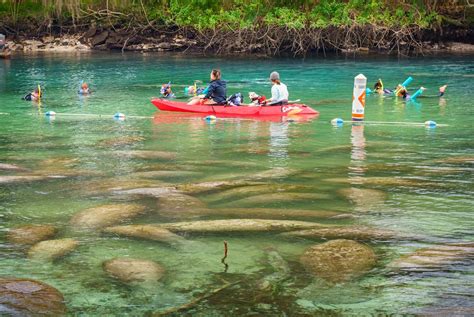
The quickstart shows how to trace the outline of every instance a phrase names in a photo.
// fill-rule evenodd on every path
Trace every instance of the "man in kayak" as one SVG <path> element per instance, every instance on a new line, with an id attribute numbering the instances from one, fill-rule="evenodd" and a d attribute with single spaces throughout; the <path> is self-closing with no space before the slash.
<path id="1" fill-rule="evenodd" d="M 287 104 L 288 102 L 289 92 L 288 94 L 287 86 L 280 81 L 280 77 L 278 72 L 275 71 L 270 74 L 270 80 L 272 83 L 272 87 L 271 92 L 272 96 L 271 98 L 266 100 L 266 105 L 280 105 Z"/>
<path id="2" fill-rule="evenodd" d="M 221 79 L 221 72 L 217 69 L 213 69 L 210 74 L 211 81 L 206 89 L 207 89 L 207 93 L 205 95 L 201 95 L 193 99 L 187 104 L 192 105 L 200 104 L 213 105 L 225 105 L 227 100 L 226 95 L 226 82 Z"/>

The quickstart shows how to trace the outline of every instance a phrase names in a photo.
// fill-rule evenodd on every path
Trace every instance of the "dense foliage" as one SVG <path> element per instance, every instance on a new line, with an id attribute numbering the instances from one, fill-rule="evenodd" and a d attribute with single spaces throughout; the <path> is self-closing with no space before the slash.
<path id="1" fill-rule="evenodd" d="M 58 21 L 72 20 L 74 23 L 94 17 L 94 12 L 108 15 L 108 22 L 133 18 L 140 21 L 160 25 L 175 25 L 185 27 L 189 26 L 199 30 L 222 28 L 234 29 L 251 28 L 256 25 L 283 26 L 298 29 L 309 27 L 318 28 L 375 24 L 389 27 L 415 25 L 426 29 L 444 22 L 472 24 L 472 9 L 462 1 L 412 0 L 296 0 L 290 1 L 270 0 L 100 0 L 4 0 L 0 4 L 0 14 L 3 19 L 10 19 L 15 23 L 27 18 L 42 18 Z"/>

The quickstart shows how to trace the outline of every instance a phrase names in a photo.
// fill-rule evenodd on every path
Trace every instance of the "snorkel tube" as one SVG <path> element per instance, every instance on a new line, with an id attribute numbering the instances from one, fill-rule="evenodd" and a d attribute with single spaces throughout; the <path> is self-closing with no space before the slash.
<path id="1" fill-rule="evenodd" d="M 366 90 L 366 94 L 368 95 L 374 92 L 376 92 L 380 94 L 384 92 L 384 86 L 382 80 L 379 78 L 377 82 L 378 83 L 380 83 L 380 87 L 378 87 L 378 89 L 371 90 L 371 89 L 367 87 Z M 377 83 L 376 85 L 373 87 L 377 87 Z"/>
<path id="2" fill-rule="evenodd" d="M 41 87 L 38 83 L 38 101 L 41 100 L 42 94 Z"/>
<path id="3" fill-rule="evenodd" d="M 406 89 L 406 88 L 413 80 L 413 79 L 410 75 L 395 91 L 394 93 L 396 97 L 397 96 L 400 90 L 404 88 Z"/>

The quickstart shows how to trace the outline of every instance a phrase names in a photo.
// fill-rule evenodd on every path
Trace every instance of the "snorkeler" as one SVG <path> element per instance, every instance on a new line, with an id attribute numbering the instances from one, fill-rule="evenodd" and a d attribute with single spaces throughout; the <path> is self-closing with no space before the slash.
<path id="1" fill-rule="evenodd" d="M 22 99 L 28 101 L 38 101 L 41 99 L 42 95 L 41 87 L 38 84 L 38 87 L 34 89 L 34 91 L 24 96 Z"/>
<path id="2" fill-rule="evenodd" d="M 171 82 L 168 82 L 168 84 L 163 84 L 161 89 L 160 92 L 163 98 L 173 98 L 176 96 L 172 93 L 171 86 Z"/>
<path id="3" fill-rule="evenodd" d="M 379 93 L 377 94 L 382 94 L 384 93 L 384 89 L 382 79 L 381 81 L 380 77 L 374 85 L 374 92 Z"/>
<path id="4" fill-rule="evenodd" d="M 446 90 L 448 85 L 444 85 L 439 88 L 439 92 L 438 96 L 440 97 L 444 96 Z"/>
<path id="5" fill-rule="evenodd" d="M 78 94 L 85 95 L 87 95 L 91 93 L 90 89 L 89 88 L 87 83 L 83 82 L 81 85 L 81 87 L 78 91 Z"/>

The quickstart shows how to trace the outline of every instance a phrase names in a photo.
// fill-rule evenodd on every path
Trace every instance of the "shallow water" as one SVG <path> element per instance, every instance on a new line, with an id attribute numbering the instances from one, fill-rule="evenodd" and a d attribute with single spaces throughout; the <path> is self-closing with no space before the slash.
<path id="1" fill-rule="evenodd" d="M 401 313 L 412 314 L 460 308 L 471 309 L 474 281 L 472 257 L 445 264 L 435 271 L 402 273 L 389 270 L 387 264 L 417 249 L 437 244 L 473 242 L 473 188 L 474 134 L 472 98 L 474 58 L 467 56 L 431 57 L 403 59 L 380 58 L 250 59 L 231 59 L 144 54 L 23 55 L 0 63 L 0 162 L 22 166 L 30 171 L 0 171 L 1 175 L 37 175 L 62 176 L 34 182 L 0 185 L 0 275 L 33 278 L 52 284 L 63 293 L 70 315 L 141 314 L 159 312 L 188 303 L 229 283 L 234 284 L 190 306 L 185 312 L 202 316 L 251 315 L 273 315 Z M 282 237 L 279 233 L 225 234 L 184 234 L 189 243 L 179 246 L 77 230 L 69 222 L 72 216 L 83 209 L 108 203 L 132 202 L 146 205 L 148 213 L 125 223 L 164 223 L 172 221 L 239 218 L 239 214 L 207 213 L 189 218 L 182 214 L 160 213 L 156 198 L 125 195 L 109 189 L 136 180 L 126 189 L 147 185 L 162 186 L 221 180 L 247 180 L 280 186 L 299 185 L 287 191 L 308 194 L 300 199 L 270 196 L 272 189 L 255 198 L 256 192 L 221 191 L 192 194 L 213 209 L 234 207 L 321 210 L 351 214 L 352 218 L 285 217 L 291 219 L 343 225 L 363 225 L 383 230 L 392 230 L 409 238 L 397 240 L 366 242 L 377 254 L 377 266 L 366 274 L 345 283 L 334 285 L 308 275 L 298 260 L 306 248 L 324 241 Z M 157 112 L 148 100 L 159 93 L 160 84 L 172 80 L 178 94 L 195 80 L 206 81 L 211 67 L 221 67 L 230 93 L 254 91 L 269 96 L 268 74 L 276 68 L 290 89 L 290 99 L 300 99 L 320 112 L 319 117 L 309 120 L 268 121 L 241 119 L 219 119 L 214 123 L 208 123 L 198 116 Z M 410 102 L 376 96 L 367 96 L 366 121 L 413 122 L 435 121 L 449 126 L 430 129 L 420 126 L 377 125 L 333 127 L 329 122 L 335 117 L 350 118 L 353 76 L 364 73 L 372 84 L 380 76 L 387 87 L 394 86 L 410 75 L 415 78 L 410 88 L 427 87 L 426 95 L 436 96 L 438 86 L 448 84 L 447 96 L 423 98 Z M 22 250 L 8 243 L 3 234 L 9 229 L 24 224 L 53 224 L 59 228 L 58 237 L 73 237 L 81 241 L 77 251 L 55 261 L 38 263 L 28 259 Z M 166 268 L 165 278 L 152 288 L 126 285 L 107 276 L 102 269 L 103 261 L 119 256 L 155 260 Z M 255 282 L 276 273 L 268 259 L 269 250 L 276 250 L 288 265 L 290 273 L 277 281 L 271 291 L 257 289 Z M 377 189 L 384 199 L 366 195 L 361 199 L 349 199 L 341 190 L 352 188 Z M 44 86 L 44 99 L 40 105 L 19 99 L 38 83 Z M 176 158 L 139 158 L 132 154 L 139 150 L 164 151 Z M 76 91 L 82 79 L 89 82 L 94 93 L 88 97 L 78 97 Z M 224 239 L 229 243 L 228 269 L 221 263 Z M 113 121 L 114 112 L 124 112 L 129 118 L 123 122 Z M 57 112 L 56 120 L 48 120 L 43 114 L 50 110 Z M 101 118 L 60 114 L 99 114 Z M 254 175 L 267 171 L 260 179 Z"/>

